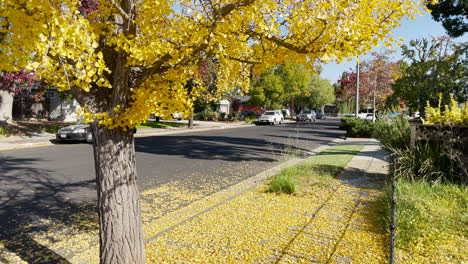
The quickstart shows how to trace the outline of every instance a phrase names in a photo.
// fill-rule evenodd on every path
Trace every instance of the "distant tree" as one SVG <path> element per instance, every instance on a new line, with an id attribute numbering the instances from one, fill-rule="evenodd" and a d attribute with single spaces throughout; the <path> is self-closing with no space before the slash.
<path id="1" fill-rule="evenodd" d="M 336 98 L 338 103 L 344 103 L 355 102 L 356 90 L 356 83 L 357 75 L 355 69 L 350 69 L 349 71 L 343 72 L 342 77 L 338 81 L 336 92 Z M 361 66 L 359 74 L 359 87 L 360 107 L 365 107 L 369 105 L 372 101 L 372 95 L 373 83 L 370 82 L 371 78 L 369 73 L 365 71 L 364 72 Z"/>
<path id="2" fill-rule="evenodd" d="M 283 81 L 280 76 L 276 74 L 275 68 L 270 68 L 266 73 L 262 74 L 259 80 L 254 84 L 249 93 L 251 97 L 250 103 L 265 107 L 276 108 L 281 105 L 284 99 L 284 85 Z"/>
<path id="3" fill-rule="evenodd" d="M 288 105 L 294 101 L 294 97 L 304 93 L 309 82 L 309 73 L 304 67 L 291 61 L 285 61 L 284 63 L 270 67 L 265 73 L 261 75 L 259 79 L 254 84 L 250 91 L 251 99 L 251 103 L 272 108 L 278 109 L 283 106 Z"/>
<path id="4" fill-rule="evenodd" d="M 381 109 L 384 108 L 388 98 L 393 92 L 392 87 L 396 79 L 400 77 L 400 70 L 399 63 L 392 61 L 389 55 L 393 53 L 393 51 L 385 51 L 380 53 L 375 52 L 371 53 L 371 57 L 365 60 L 360 63 L 359 89 L 360 103 L 361 108 L 369 106 L 372 106 L 377 109 Z M 350 71 L 343 73 L 337 84 L 336 89 L 337 102 L 350 104 L 349 102 L 353 101 L 356 95 L 356 69 L 350 69 Z"/>
<path id="5" fill-rule="evenodd" d="M 307 87 L 310 81 L 310 74 L 303 66 L 292 61 L 287 61 L 279 66 L 276 73 L 280 76 L 283 82 L 283 86 L 284 92 L 281 103 L 284 107 L 288 105 L 291 109 L 294 107 L 295 97 L 304 93 L 307 89 Z"/>
<path id="6" fill-rule="evenodd" d="M 392 61 L 390 56 L 394 51 L 388 50 L 380 53 L 375 52 L 371 53 L 371 57 L 361 63 L 362 70 L 366 73 L 363 77 L 368 79 L 363 81 L 370 87 L 367 87 L 368 95 L 368 105 L 373 105 L 373 108 L 378 109 L 384 109 L 387 99 L 393 92 L 393 85 L 395 82 L 401 75 L 399 62 Z"/>
<path id="7" fill-rule="evenodd" d="M 441 22 L 443 26 L 446 30 L 449 36 L 454 37 L 459 37 L 465 34 L 468 30 L 468 1 L 464 0 L 440 0 L 436 2 L 434 1 L 427 1 L 427 6 L 430 11 L 431 9 L 431 14 L 434 20 Z"/>
<path id="8" fill-rule="evenodd" d="M 12 118 L 13 101 L 15 94 L 20 94 L 31 89 L 31 85 L 33 84 L 34 80 L 34 75 L 27 73 L 23 71 L 18 71 L 16 72 L 12 72 L 0 73 L 0 123 L 10 123 L 13 121 Z M 33 98 L 37 100 L 41 98 L 39 93 Z"/>
<path id="9" fill-rule="evenodd" d="M 333 87 L 328 79 L 323 79 L 318 75 L 312 75 L 306 89 L 303 93 L 296 97 L 295 104 L 295 111 L 299 112 L 306 107 L 310 109 L 320 109 L 326 104 L 331 103 L 335 101 L 335 92 Z"/>
<path id="10" fill-rule="evenodd" d="M 452 93 L 458 101 L 465 101 L 468 97 L 468 63 L 467 59 L 468 49 L 468 43 L 454 44 L 449 37 L 434 38 L 430 39 L 425 39 L 411 40 L 410 46 L 402 45 L 402 53 L 405 58 L 409 59 L 410 64 L 403 73 L 401 78 L 396 81 L 394 87 L 395 96 L 405 101 L 410 107 L 418 109 L 423 117 L 424 115 L 424 108 L 428 101 L 432 107 L 438 105 L 438 93 L 442 94 L 442 103 L 447 104 Z"/>

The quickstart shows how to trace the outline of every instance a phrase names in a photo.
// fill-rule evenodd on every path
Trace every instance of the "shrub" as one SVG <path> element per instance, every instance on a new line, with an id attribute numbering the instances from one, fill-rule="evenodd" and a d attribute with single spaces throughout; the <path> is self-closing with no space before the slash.
<path id="1" fill-rule="evenodd" d="M 398 177 L 413 181 L 417 181 L 421 180 L 429 182 L 449 182 L 466 184 L 468 180 L 467 172 L 462 160 L 458 159 L 459 155 L 452 155 L 452 150 L 440 144 L 432 144 L 428 142 L 418 142 L 413 148 L 399 149 L 392 149 L 397 156 L 394 161 L 395 169 Z"/>
<path id="2" fill-rule="evenodd" d="M 345 124 L 345 128 L 347 132 L 346 135 L 348 137 L 372 137 L 374 129 L 374 124 L 372 121 L 368 120 L 361 120 L 354 118 L 342 118 L 341 121 Z"/>
<path id="3" fill-rule="evenodd" d="M 222 120 L 226 120 L 227 114 L 225 112 L 221 112 L 220 115 L 220 119 Z"/>
<path id="4" fill-rule="evenodd" d="M 200 120 L 204 120 L 206 121 L 211 120 L 218 121 L 220 116 L 218 112 L 213 111 L 210 107 L 206 108 L 202 111 L 196 114 L 197 119 Z"/>
<path id="5" fill-rule="evenodd" d="M 409 123 L 407 119 L 400 115 L 392 119 L 388 118 L 382 118 L 378 120 L 375 124 L 373 135 L 375 138 L 379 139 L 384 146 L 387 150 L 398 149 L 402 150 L 407 148 L 410 143 L 410 127 Z"/>
<path id="6" fill-rule="evenodd" d="M 451 125 L 464 124 L 468 124 L 468 102 L 462 107 L 458 107 L 459 103 L 454 99 L 452 93 L 451 96 L 450 105 L 445 105 L 445 110 L 442 112 L 441 107 L 442 93 L 439 96 L 439 103 L 437 108 L 430 107 L 429 102 L 425 109 L 426 113 L 426 118 L 425 123 L 430 124 L 446 124 Z"/>
<path id="7" fill-rule="evenodd" d="M 61 128 L 65 126 L 63 125 L 59 125 L 54 124 L 50 125 L 42 126 L 40 128 L 41 131 L 49 133 L 55 133 Z"/>
<path id="8" fill-rule="evenodd" d="M 5 124 L 4 126 L 0 126 L 0 135 L 2 135 L 6 136 L 10 135 L 10 132 L 7 126 Z"/>

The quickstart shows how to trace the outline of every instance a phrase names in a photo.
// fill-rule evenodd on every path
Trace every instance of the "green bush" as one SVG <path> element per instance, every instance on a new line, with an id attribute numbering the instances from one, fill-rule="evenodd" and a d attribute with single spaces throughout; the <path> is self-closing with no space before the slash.
<path id="1" fill-rule="evenodd" d="M 377 138 L 384 146 L 387 150 L 398 149 L 402 150 L 407 148 L 410 143 L 410 126 L 408 120 L 401 115 L 400 115 L 393 119 L 387 118 L 382 118 L 377 121 L 374 128 L 373 137 Z"/>
<path id="2" fill-rule="evenodd" d="M 227 114 L 225 112 L 221 112 L 223 113 L 220 113 L 220 120 L 226 120 L 227 118 Z"/>
<path id="3" fill-rule="evenodd" d="M 42 126 L 40 127 L 40 131 L 50 133 L 55 133 L 61 128 L 65 126 L 66 125 L 62 125 L 52 124 L 53 125 L 48 125 Z"/>
<path id="4" fill-rule="evenodd" d="M 368 120 L 361 120 L 354 118 L 343 118 L 340 120 L 344 123 L 346 131 L 347 131 L 346 136 L 349 137 L 372 137 L 374 130 L 374 124 L 372 121 Z"/>
<path id="5" fill-rule="evenodd" d="M 2 135 L 6 136 L 10 135 L 10 132 L 7 126 L 5 124 L 4 126 L 0 126 L 0 135 Z"/>
<path id="6" fill-rule="evenodd" d="M 196 118 L 199 120 L 210 121 L 208 120 L 218 121 L 220 117 L 220 115 L 219 113 L 214 111 L 210 108 L 208 108 L 210 107 L 206 108 L 202 111 L 198 113 L 196 113 Z"/>
<path id="7" fill-rule="evenodd" d="M 243 116 L 244 121 L 246 119 L 254 120 L 257 119 L 257 113 L 252 111 L 248 112 L 246 112 Z"/>

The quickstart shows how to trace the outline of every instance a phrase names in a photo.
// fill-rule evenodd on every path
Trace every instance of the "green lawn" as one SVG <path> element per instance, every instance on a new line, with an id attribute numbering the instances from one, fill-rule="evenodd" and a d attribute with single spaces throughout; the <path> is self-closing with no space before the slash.
<path id="1" fill-rule="evenodd" d="M 145 123 L 138 126 L 137 125 L 137 129 L 146 128 L 162 128 L 179 127 L 184 127 L 188 125 L 183 123 L 167 122 L 163 121 L 157 122 L 153 121 L 149 121 Z"/>
<path id="2" fill-rule="evenodd" d="M 399 180 L 396 184 L 396 192 L 397 206 L 396 216 L 397 220 L 396 225 L 396 237 L 397 259 L 402 263 L 463 263 L 468 253 L 468 187 L 462 185 L 419 182 L 412 182 L 404 180 Z"/>
<path id="3" fill-rule="evenodd" d="M 462 263 L 468 255 L 468 187 L 454 184 L 429 183 L 424 181 L 410 181 L 401 179 L 396 182 L 396 235 L 395 242 L 397 263 Z M 387 227 L 390 223 L 390 200 L 391 194 L 390 187 L 387 187 L 383 200 L 386 207 L 383 224 Z"/>
<path id="4" fill-rule="evenodd" d="M 291 194 L 303 191 L 307 185 L 309 188 L 311 184 L 316 186 L 325 185 L 332 179 L 339 176 L 349 162 L 362 148 L 363 146 L 347 145 L 345 146 L 334 146 L 316 155 L 311 157 L 295 166 L 283 170 L 278 174 L 272 177 L 269 183 L 269 187 L 267 191 L 277 193 L 286 193 Z M 320 177 L 320 181 L 316 181 L 316 177 Z"/>

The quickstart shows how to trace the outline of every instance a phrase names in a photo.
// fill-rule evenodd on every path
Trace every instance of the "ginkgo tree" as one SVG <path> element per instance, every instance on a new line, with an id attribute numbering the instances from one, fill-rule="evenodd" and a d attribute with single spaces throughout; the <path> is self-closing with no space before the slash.
<path id="1" fill-rule="evenodd" d="M 100 263 L 145 263 L 145 257 L 134 150 L 134 137 L 130 128 L 145 121 L 151 112 L 170 114 L 175 111 L 182 112 L 191 108 L 196 97 L 204 88 L 198 72 L 200 62 L 209 58 L 217 58 L 217 88 L 221 91 L 235 87 L 248 89 L 251 71 L 263 72 L 267 65 L 277 64 L 287 59 L 312 67 L 317 63 L 332 60 L 340 62 L 346 58 L 364 53 L 387 37 L 405 16 L 412 17 L 420 12 L 420 4 L 412 0 L 236 0 L 106 0 L 0 0 L 0 32 L 6 36 L 0 47 L 0 70 L 10 72 L 20 70 L 34 71 L 39 78 L 63 91 L 69 91 L 83 107 L 81 114 L 93 127 L 100 228 Z M 191 92 L 187 94 L 187 79 L 192 81 Z"/>

